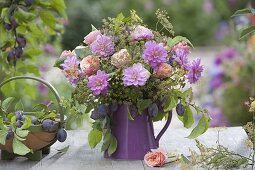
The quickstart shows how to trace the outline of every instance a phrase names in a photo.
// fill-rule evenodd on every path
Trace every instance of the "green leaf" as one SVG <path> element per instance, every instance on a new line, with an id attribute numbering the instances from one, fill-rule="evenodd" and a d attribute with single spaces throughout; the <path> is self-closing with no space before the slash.
<path id="1" fill-rule="evenodd" d="M 66 8 L 64 0 L 52 0 L 51 5 L 51 7 L 57 11 L 60 15 L 64 16 L 65 14 L 65 8 Z"/>
<path id="2" fill-rule="evenodd" d="M 37 56 L 43 53 L 43 52 L 40 48 L 36 48 L 30 47 L 32 48 L 27 48 L 25 52 L 27 52 L 25 53 L 31 57 Z"/>
<path id="3" fill-rule="evenodd" d="M 176 36 L 173 38 L 168 38 L 167 43 L 167 45 L 171 48 L 178 43 L 183 41 L 190 45 L 193 49 L 194 48 L 193 44 L 185 37 L 181 36 Z"/>
<path id="4" fill-rule="evenodd" d="M 168 97 L 164 105 L 164 112 L 168 112 L 174 108 L 175 108 L 178 103 L 178 101 L 175 97 L 171 95 L 171 96 Z"/>
<path id="5" fill-rule="evenodd" d="M 6 135 L 7 137 L 8 131 L 5 129 L 1 129 L 0 132 L 0 144 L 5 145 L 6 139 Z"/>
<path id="6" fill-rule="evenodd" d="M 20 23 L 24 22 L 26 23 L 30 21 L 36 17 L 37 16 L 33 13 L 22 10 L 24 9 L 19 8 L 17 9 L 19 10 L 15 11 L 14 16 L 18 21 Z"/>
<path id="7" fill-rule="evenodd" d="M 81 59 L 82 59 L 87 56 L 91 54 L 91 51 L 89 47 L 87 46 L 78 46 L 74 49 L 76 56 Z"/>
<path id="8" fill-rule="evenodd" d="M 222 158 L 224 157 L 222 153 L 217 153 L 219 154 L 214 155 L 208 164 L 216 163 L 218 161 Z"/>
<path id="9" fill-rule="evenodd" d="M 192 139 L 196 138 L 200 135 L 202 134 L 208 129 L 209 125 L 209 119 L 203 114 L 198 123 L 196 127 L 193 129 L 191 133 L 187 138 Z"/>
<path id="10" fill-rule="evenodd" d="M 251 13 L 252 13 L 252 9 L 250 8 L 246 8 L 244 9 L 238 10 L 230 17 L 233 17 L 246 14 Z M 253 15 L 254 15 L 254 14 L 253 13 Z"/>
<path id="11" fill-rule="evenodd" d="M 251 26 L 247 28 L 246 28 L 241 31 L 240 38 L 241 39 L 254 32 L 255 30 L 255 26 Z"/>
<path id="12" fill-rule="evenodd" d="M 27 129 L 31 126 L 32 120 L 31 116 L 26 115 L 28 116 L 25 117 L 25 121 L 21 128 L 22 129 Z"/>
<path id="13" fill-rule="evenodd" d="M 112 130 L 108 129 L 104 136 L 103 142 L 104 140 L 102 147 L 101 148 L 101 152 L 106 151 L 109 147 L 112 135 L 111 136 L 111 131 Z"/>
<path id="14" fill-rule="evenodd" d="M 59 58 L 55 61 L 54 66 L 55 67 L 61 68 L 61 66 L 60 65 L 64 63 L 65 59 L 63 58 Z"/>
<path id="15" fill-rule="evenodd" d="M 15 132 L 19 137 L 24 139 L 25 138 L 26 138 L 29 132 L 28 130 L 24 130 L 21 128 L 17 128 L 15 131 Z"/>
<path id="16" fill-rule="evenodd" d="M 2 109 L 5 111 L 7 111 L 12 103 L 15 99 L 14 97 L 9 97 L 3 101 L 2 104 Z"/>
<path id="17" fill-rule="evenodd" d="M 98 143 L 102 140 L 102 132 L 96 129 L 92 129 L 88 135 L 88 139 L 89 145 L 91 148 L 95 148 Z"/>
<path id="18" fill-rule="evenodd" d="M 128 119 L 132 121 L 134 120 L 134 119 L 131 114 L 130 111 L 129 107 L 127 107 L 128 111 Z"/>
<path id="19" fill-rule="evenodd" d="M 16 103 L 15 107 L 15 111 L 24 111 L 24 107 L 22 101 L 20 100 Z"/>
<path id="20" fill-rule="evenodd" d="M 91 24 L 92 31 L 96 31 L 97 30 L 95 26 Z"/>
<path id="21" fill-rule="evenodd" d="M 21 155 L 25 155 L 30 152 L 31 152 L 31 150 L 21 142 L 15 137 L 14 136 L 13 143 L 13 152 L 16 154 Z"/>
<path id="22" fill-rule="evenodd" d="M 29 96 L 33 99 L 37 98 L 36 97 L 36 91 L 33 87 L 29 86 L 25 86 L 24 89 L 25 94 Z"/>
<path id="23" fill-rule="evenodd" d="M 47 105 L 43 104 L 38 104 L 34 106 L 33 111 L 47 111 L 48 108 Z"/>
<path id="24" fill-rule="evenodd" d="M 115 138 L 112 134 L 110 145 L 108 149 L 108 155 L 111 155 L 116 151 L 117 147 L 117 141 L 116 136 Z"/>
<path id="25" fill-rule="evenodd" d="M 54 29 L 56 24 L 56 20 L 54 16 L 53 16 L 51 12 L 44 10 L 46 11 L 42 11 L 39 13 L 40 17 L 45 24 L 51 28 Z"/>
<path id="26" fill-rule="evenodd" d="M 163 119 L 164 118 L 166 114 L 161 112 L 157 112 L 159 113 L 154 117 L 152 118 L 153 122 L 159 121 Z"/>
<path id="27" fill-rule="evenodd" d="M 137 101 L 137 108 L 139 113 L 142 114 L 143 111 L 147 108 L 148 108 L 148 106 L 152 103 L 151 99 L 141 99 Z"/>
<path id="28" fill-rule="evenodd" d="M 181 158 L 184 163 L 189 164 L 191 163 L 189 159 L 185 156 L 182 154 L 181 153 Z"/>
<path id="29" fill-rule="evenodd" d="M 249 161 L 245 158 L 241 158 L 240 160 L 239 158 L 237 165 L 238 167 L 244 164 L 247 164 L 248 162 Z"/>
<path id="30" fill-rule="evenodd" d="M 194 121 L 193 115 L 192 111 L 189 106 L 185 106 L 185 111 L 183 117 L 183 119 L 184 127 L 189 128 L 193 125 Z"/>
<path id="31" fill-rule="evenodd" d="M 44 117 L 43 116 L 43 120 L 48 119 L 55 119 L 57 115 L 55 112 L 52 112 L 50 113 Z"/>

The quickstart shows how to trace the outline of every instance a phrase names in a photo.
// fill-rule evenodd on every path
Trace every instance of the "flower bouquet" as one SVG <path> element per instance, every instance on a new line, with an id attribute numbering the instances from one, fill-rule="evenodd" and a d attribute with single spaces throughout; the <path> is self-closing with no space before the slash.
<path id="1" fill-rule="evenodd" d="M 206 131 L 208 127 L 209 119 L 206 111 L 195 105 L 192 101 L 192 89 L 186 86 L 188 82 L 191 84 L 196 83 L 199 79 L 203 70 L 199 59 L 189 62 L 188 55 L 192 46 L 191 42 L 187 38 L 180 36 L 174 36 L 173 26 L 168 20 L 167 12 L 158 10 L 156 16 L 158 20 L 155 31 L 146 27 L 141 18 L 137 15 L 135 11 L 131 10 L 130 16 L 126 17 L 121 13 L 115 18 L 110 18 L 104 19 L 102 27 L 99 30 L 92 26 L 92 31 L 84 39 L 83 43 L 72 51 L 64 51 L 54 65 L 61 69 L 70 83 L 75 87 L 70 104 L 78 109 L 83 108 L 81 112 L 90 114 L 90 118 L 94 120 L 92 124 L 92 129 L 88 135 L 88 142 L 92 149 L 101 141 L 103 141 L 101 150 L 105 152 L 105 157 L 120 159 L 143 159 L 144 155 L 151 149 L 159 148 L 159 140 L 169 125 L 172 115 L 172 110 L 176 108 L 179 120 L 182 121 L 185 127 L 189 128 L 193 125 L 194 121 L 192 110 L 202 115 L 197 125 L 192 131 L 188 138 L 195 138 Z M 152 122 L 161 120 L 165 118 L 168 120 L 165 126 L 156 138 L 154 136 L 153 126 Z"/>

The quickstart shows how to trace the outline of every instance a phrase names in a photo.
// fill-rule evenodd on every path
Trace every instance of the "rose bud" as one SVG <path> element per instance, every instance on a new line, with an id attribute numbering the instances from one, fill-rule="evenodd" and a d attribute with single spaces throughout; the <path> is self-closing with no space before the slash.
<path id="1" fill-rule="evenodd" d="M 96 30 L 91 32 L 86 36 L 84 37 L 84 41 L 83 42 L 88 45 L 92 44 L 96 39 L 98 35 L 102 35 L 101 34 L 99 30 Z"/>
<path id="2" fill-rule="evenodd" d="M 94 74 L 99 70 L 100 64 L 99 58 L 95 56 L 91 55 L 88 56 L 84 58 L 83 59 L 80 63 L 80 67 L 84 75 L 89 76 L 93 75 Z"/>

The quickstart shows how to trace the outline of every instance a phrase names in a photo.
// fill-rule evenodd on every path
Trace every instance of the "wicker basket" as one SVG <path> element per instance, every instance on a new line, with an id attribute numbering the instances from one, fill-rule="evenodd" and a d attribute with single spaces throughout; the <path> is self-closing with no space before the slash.
<path id="1" fill-rule="evenodd" d="M 45 85 L 52 91 L 56 98 L 58 105 L 59 108 L 58 113 L 58 119 L 54 120 L 56 121 L 55 125 L 51 128 L 47 130 L 43 129 L 40 125 L 32 125 L 28 128 L 29 132 L 28 136 L 27 136 L 25 141 L 23 141 L 23 145 L 24 144 L 29 148 L 33 150 L 33 153 L 30 153 L 24 156 L 32 160 L 39 160 L 41 159 L 43 154 L 48 154 L 50 150 L 50 146 L 55 143 L 57 139 L 56 136 L 57 132 L 59 128 L 63 128 L 65 123 L 64 120 L 64 116 L 62 111 L 62 107 L 60 105 L 60 98 L 58 93 L 54 87 L 49 83 L 41 79 L 35 77 L 25 76 L 17 76 L 9 79 L 5 81 L 0 84 L 0 88 L 7 83 L 14 80 L 23 79 L 29 79 L 37 81 L 42 83 Z M 13 153 L 12 144 L 12 139 L 8 140 L 7 139 L 5 145 L 0 144 L 1 154 L 1 159 L 8 160 L 15 158 L 16 156 L 20 156 Z"/>

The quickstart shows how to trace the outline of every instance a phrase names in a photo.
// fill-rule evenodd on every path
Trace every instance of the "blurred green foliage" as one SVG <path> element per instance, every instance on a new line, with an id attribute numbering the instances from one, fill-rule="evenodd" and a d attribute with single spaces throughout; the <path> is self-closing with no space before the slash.
<path id="1" fill-rule="evenodd" d="M 84 40 L 83 39 L 91 30 L 91 23 L 97 27 L 98 27 L 102 19 L 109 16 L 110 17 L 114 16 L 121 12 L 125 15 L 132 9 L 137 11 L 149 28 L 155 29 L 156 19 L 153 15 L 156 10 L 160 8 L 167 11 L 170 16 L 170 20 L 173 24 L 176 31 L 176 35 L 182 35 L 188 38 L 196 45 L 202 45 L 217 44 L 214 37 L 221 20 L 229 20 L 231 15 L 238 9 L 245 7 L 249 0 L 244 0 L 240 1 L 236 0 L 184 0 L 159 0 L 155 1 L 151 0 L 127 0 L 123 1 L 115 0 L 74 0 L 76 1 L 66 0 L 67 7 L 67 14 L 69 19 L 69 23 L 66 27 L 66 31 L 63 37 L 62 42 L 64 49 L 72 49 Z"/>
<path id="2" fill-rule="evenodd" d="M 0 43 L 0 82 L 13 76 L 20 75 L 32 75 L 38 77 L 42 75 L 40 69 L 41 65 L 45 64 L 48 54 L 45 53 L 44 45 L 48 42 L 55 44 L 60 41 L 60 34 L 64 32 L 63 25 L 63 21 L 66 16 L 64 0 L 0 0 L 0 36 L 1 34 Z M 25 107 L 30 107 L 38 101 L 41 102 L 45 100 L 52 100 L 54 99 L 53 95 L 41 95 L 36 83 L 29 81 L 19 80 L 5 85 L 1 90 L 0 94 L 0 98 L 4 98 L 8 96 L 12 96 L 18 99 L 22 98 Z M 23 43 L 19 42 L 18 38 L 21 38 Z"/>

